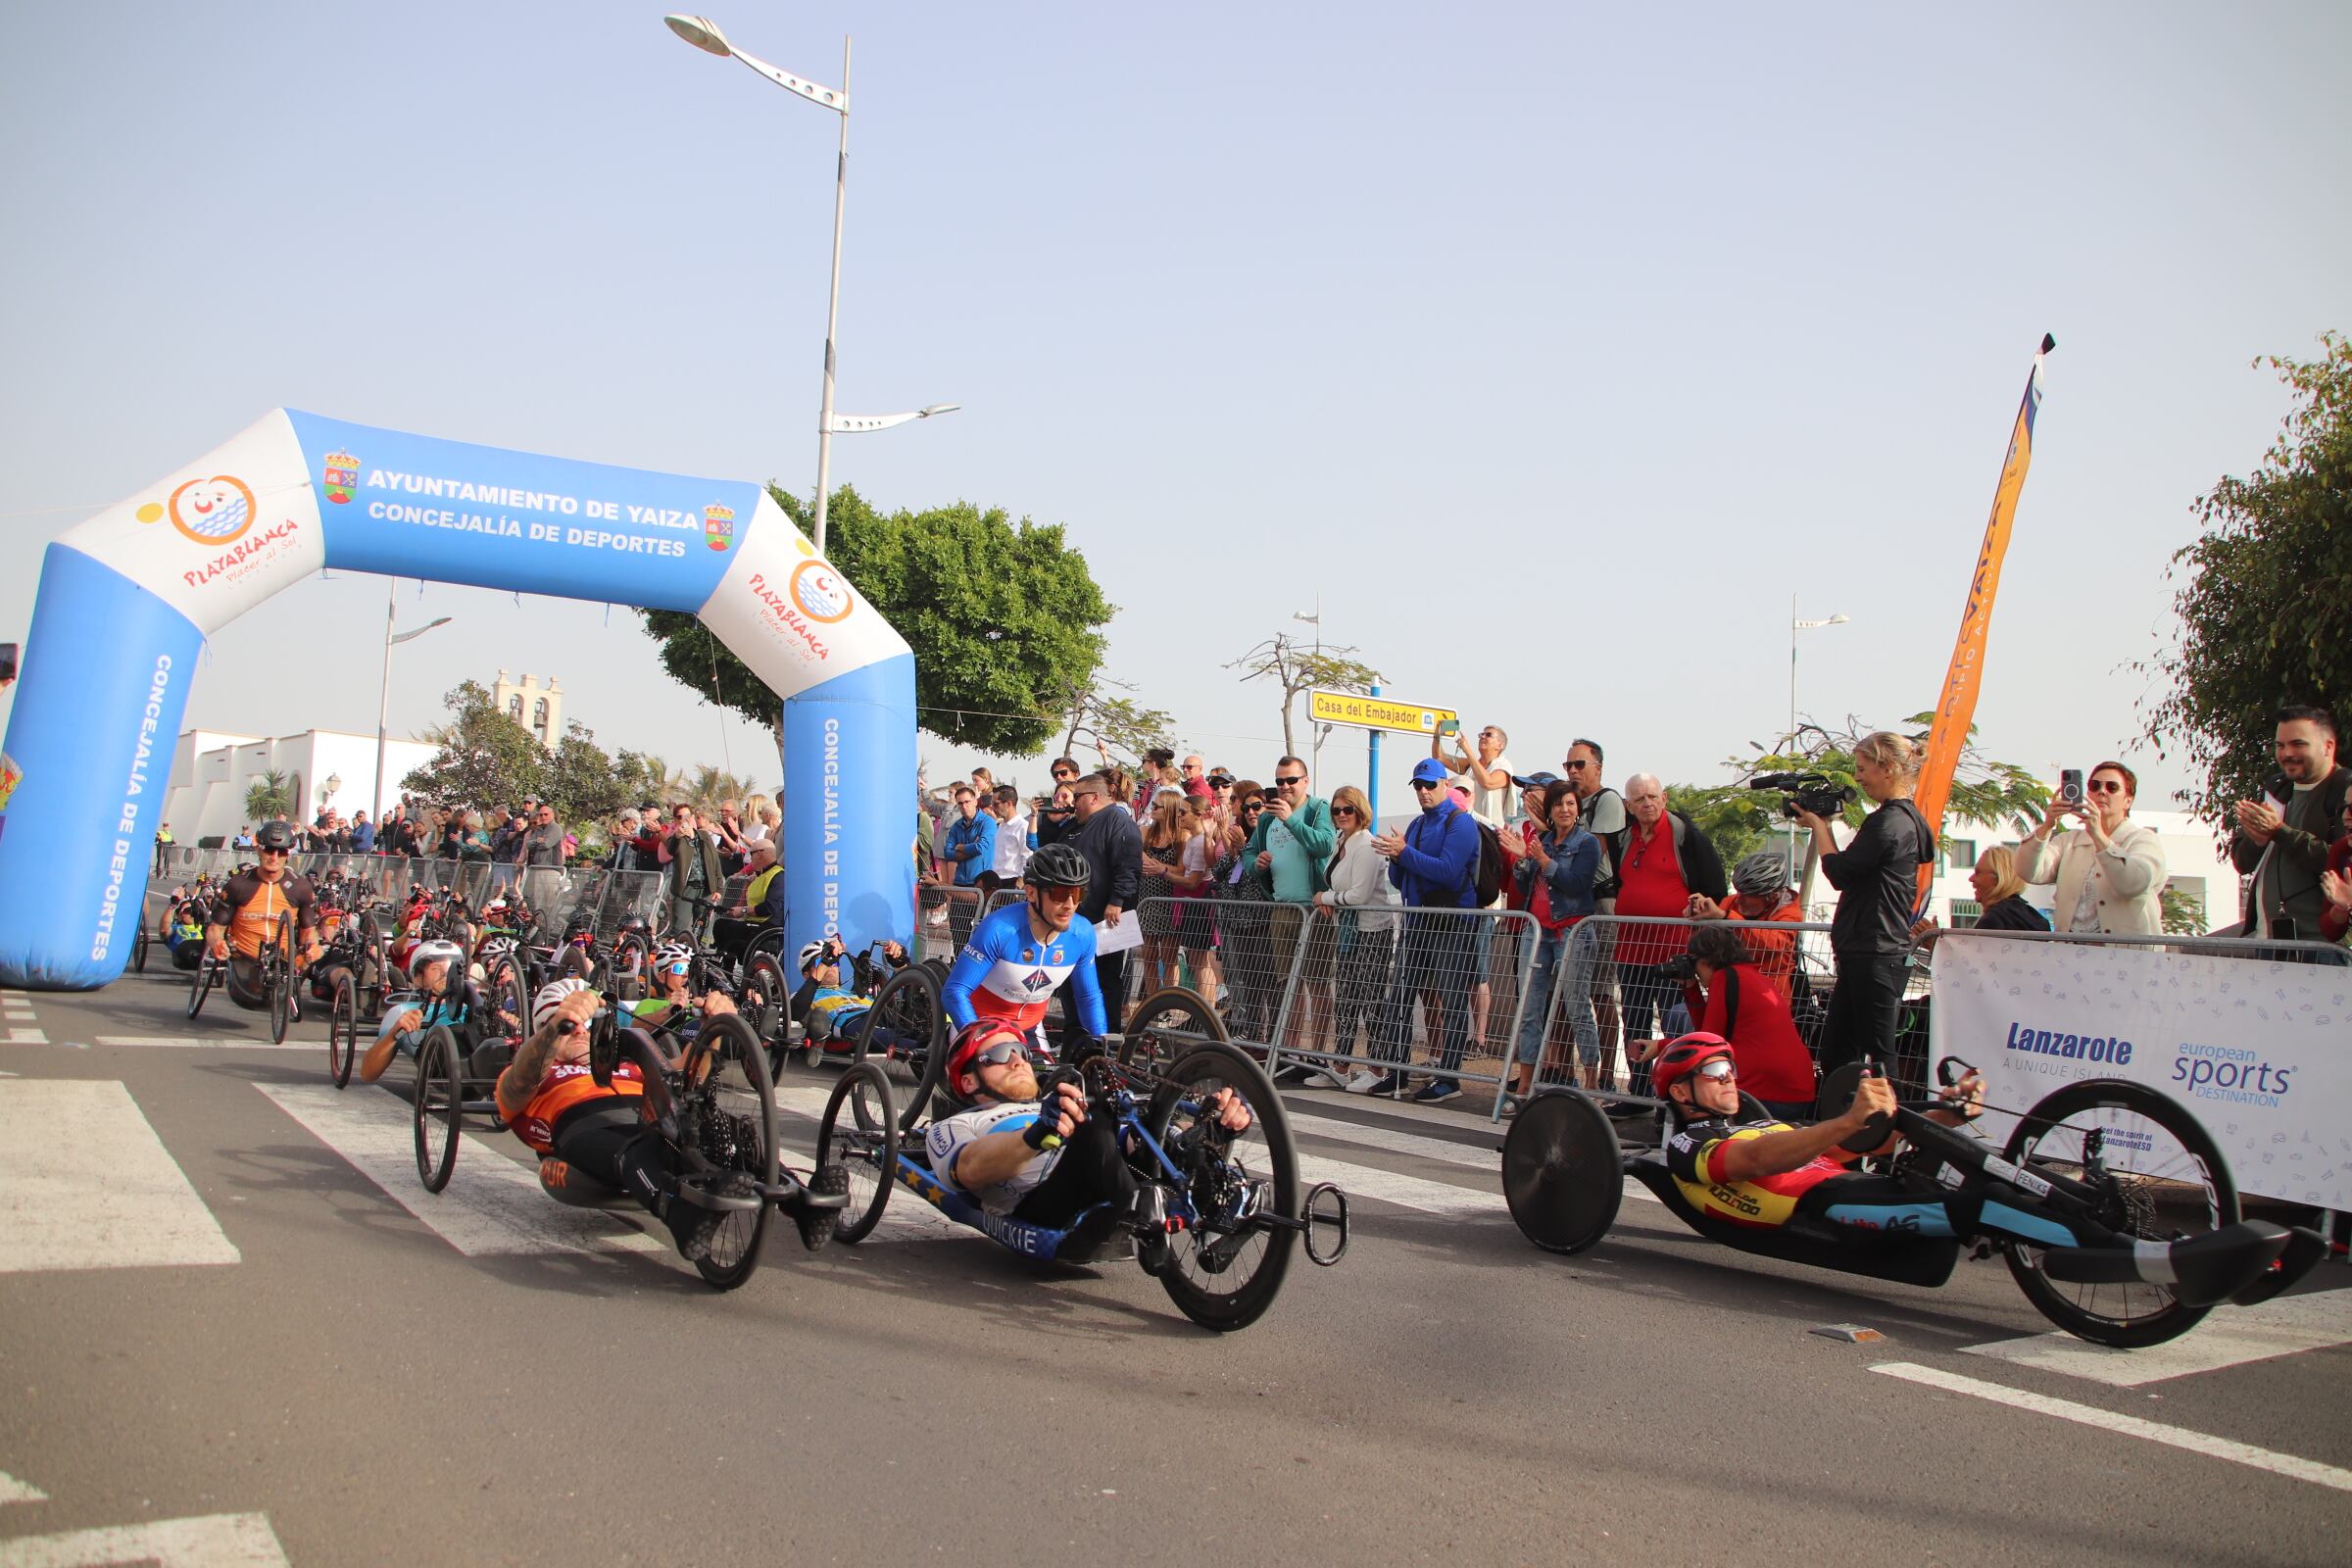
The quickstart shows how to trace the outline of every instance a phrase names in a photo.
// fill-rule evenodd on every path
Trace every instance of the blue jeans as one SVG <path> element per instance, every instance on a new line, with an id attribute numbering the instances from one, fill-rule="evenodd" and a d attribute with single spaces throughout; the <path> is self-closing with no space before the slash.
<path id="1" fill-rule="evenodd" d="M 1590 994 L 1597 951 L 1590 941 L 1581 944 L 1573 941 L 1574 927 L 1541 937 L 1529 974 L 1527 999 L 1516 1057 L 1522 1064 L 1541 1061 L 1552 995 L 1555 990 L 1580 1060 L 1587 1066 L 1598 1066 L 1600 1051 L 1598 1033 Z"/>
<path id="2" fill-rule="evenodd" d="M 1385 1029 L 1395 1054 L 1390 1058 L 1401 1064 L 1409 1052 L 1414 1010 L 1422 992 L 1434 993 L 1440 1000 L 1440 1038 L 1432 1043 L 1439 1051 L 1432 1070 L 1442 1080 L 1459 1071 L 1467 1048 L 1469 985 L 1464 982 L 1469 956 L 1469 922 L 1461 917 L 1433 916 L 1405 913 Z"/>
<path id="3" fill-rule="evenodd" d="M 1548 1017 L 1550 998 L 1565 944 L 1566 931 L 1558 932 L 1540 932 L 1527 976 L 1522 1020 L 1518 1036 L 1516 1059 L 1522 1065 L 1535 1064 L 1541 1060 Z"/>
<path id="4" fill-rule="evenodd" d="M 1595 977 L 1603 956 L 1602 945 L 1590 937 L 1581 942 L 1576 939 L 1576 927 L 1568 929 L 1566 947 L 1554 984 L 1559 993 L 1561 1009 L 1566 1013 L 1579 1057 L 1585 1066 L 1597 1069 L 1601 1058 L 1601 1044 L 1592 995 Z"/>

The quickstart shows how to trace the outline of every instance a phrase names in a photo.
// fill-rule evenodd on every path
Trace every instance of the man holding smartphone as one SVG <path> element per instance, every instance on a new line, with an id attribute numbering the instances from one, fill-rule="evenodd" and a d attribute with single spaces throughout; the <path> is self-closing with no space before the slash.
<path id="1" fill-rule="evenodd" d="M 1486 725 L 1478 731 L 1476 757 L 1462 745 L 1458 720 L 1443 720 L 1432 740 L 1431 756 L 1445 763 L 1448 775 L 1463 778 L 1471 790 L 1471 813 L 1498 833 L 1514 815 L 1513 765 L 1504 754 L 1508 734 L 1498 725 Z"/>

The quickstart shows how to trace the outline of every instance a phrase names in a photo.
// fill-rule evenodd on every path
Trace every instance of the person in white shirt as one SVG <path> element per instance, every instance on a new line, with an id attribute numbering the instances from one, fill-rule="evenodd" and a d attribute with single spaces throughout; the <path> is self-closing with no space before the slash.
<path id="1" fill-rule="evenodd" d="M 1463 747 L 1459 734 L 1433 736 L 1431 756 L 1442 760 L 1450 775 L 1459 777 L 1470 791 L 1469 810 L 1473 816 L 1499 832 L 1515 815 L 1514 766 L 1504 754 L 1508 734 L 1498 725 L 1487 725 L 1478 732 L 1476 757 Z M 1453 742 L 1450 757 L 1446 752 L 1446 741 Z"/>
<path id="2" fill-rule="evenodd" d="M 991 812 L 998 821 L 992 864 L 984 872 L 981 879 L 985 894 L 992 895 L 1000 888 L 1020 882 L 1032 852 L 1029 843 L 1030 817 L 1021 808 L 1017 789 L 1007 784 L 995 787 L 990 805 Z"/>
<path id="3" fill-rule="evenodd" d="M 2157 833 L 2128 819 L 2135 795 L 2135 776 L 2119 761 L 2104 761 L 2085 779 L 2085 802 L 2075 804 L 2053 799 L 2040 825 L 2019 847 L 2015 870 L 2029 885 L 2056 884 L 2052 928 L 2061 932 L 2154 935 L 2163 933 L 2161 895 L 2167 883 L 2167 863 Z M 2058 831 L 2069 816 L 2082 823 L 2079 828 Z"/>

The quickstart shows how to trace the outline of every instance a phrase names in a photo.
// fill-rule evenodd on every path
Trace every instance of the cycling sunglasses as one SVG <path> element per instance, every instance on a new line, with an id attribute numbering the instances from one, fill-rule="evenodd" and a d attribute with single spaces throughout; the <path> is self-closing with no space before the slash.
<path id="1" fill-rule="evenodd" d="M 1735 1062 L 1730 1057 L 1715 1057 L 1695 1069 L 1694 1076 L 1713 1081 L 1721 1081 L 1737 1078 L 1738 1072 Z"/>
<path id="2" fill-rule="evenodd" d="M 675 976 L 682 976 L 688 973 L 691 965 L 690 960 L 678 959 L 670 962 L 662 967 L 662 972 Z"/>
<path id="3" fill-rule="evenodd" d="M 974 1068 L 984 1065 L 1004 1065 L 1015 1059 L 1027 1060 L 1023 1046 L 1011 1041 L 1001 1041 L 978 1052 L 971 1060 Z"/>

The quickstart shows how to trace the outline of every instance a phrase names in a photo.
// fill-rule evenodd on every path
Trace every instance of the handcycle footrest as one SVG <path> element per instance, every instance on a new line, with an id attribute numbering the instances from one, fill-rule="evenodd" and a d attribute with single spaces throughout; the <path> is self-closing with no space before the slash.
<path id="1" fill-rule="evenodd" d="M 712 1178 L 698 1175 L 682 1176 L 676 1196 L 682 1200 L 701 1208 L 724 1211 L 754 1211 L 772 1200 L 766 1194 L 757 1191 L 746 1193 L 721 1193 L 710 1190 L 704 1182 Z"/>

